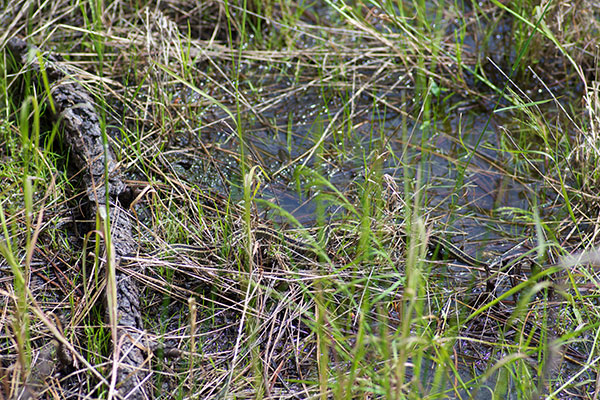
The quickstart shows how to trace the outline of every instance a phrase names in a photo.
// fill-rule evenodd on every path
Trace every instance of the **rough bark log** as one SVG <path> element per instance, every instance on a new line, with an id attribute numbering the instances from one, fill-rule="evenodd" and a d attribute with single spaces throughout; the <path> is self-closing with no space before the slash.
<path id="1" fill-rule="evenodd" d="M 123 257 L 133 252 L 137 248 L 132 233 L 132 223 L 128 214 L 119 204 L 119 198 L 127 189 L 119 171 L 118 163 L 109 147 L 104 146 L 99 117 L 95 110 L 93 99 L 81 84 L 77 82 L 72 73 L 53 56 L 46 54 L 43 58 L 43 68 L 49 79 L 51 99 L 54 105 L 55 116 L 61 124 L 71 157 L 77 168 L 83 171 L 84 189 L 90 204 L 88 219 L 95 220 L 98 213 L 105 213 L 109 208 L 112 248 L 115 264 L 119 266 Z M 144 336 L 137 282 L 127 274 L 119 272 L 117 267 L 116 278 L 117 320 L 117 343 L 113 343 L 113 351 L 117 352 L 118 360 L 116 386 L 120 397 L 134 400 L 150 398 L 147 380 L 149 373 L 145 351 Z M 27 67 L 39 72 L 40 68 L 37 57 L 30 58 L 30 54 L 43 54 L 36 48 L 29 45 L 22 40 L 15 38 L 9 41 L 7 46 L 17 61 Z M 108 174 L 108 185 L 106 185 L 106 170 Z"/>

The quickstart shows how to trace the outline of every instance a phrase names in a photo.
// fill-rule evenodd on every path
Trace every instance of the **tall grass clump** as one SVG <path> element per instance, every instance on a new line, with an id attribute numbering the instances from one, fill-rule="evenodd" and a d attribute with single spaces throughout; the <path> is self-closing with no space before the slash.
<path id="1" fill-rule="evenodd" d="M 11 361 L 15 361 L 15 369 L 12 380 L 19 392 L 27 385 L 35 383 L 38 378 L 32 374 L 32 360 L 34 353 L 31 340 L 39 328 L 33 319 L 31 309 L 35 285 L 32 289 L 32 267 L 36 261 L 35 253 L 47 209 L 47 203 L 55 201 L 55 181 L 49 152 L 43 150 L 40 120 L 42 109 L 36 98 L 27 89 L 20 104 L 14 105 L 12 101 L 5 103 L 8 108 L 3 111 L 14 118 L 12 122 L 7 124 L 2 139 L 7 149 L 11 149 L 12 161 L 4 165 L 1 176 L 3 189 L 0 195 L 0 253 L 3 258 L 2 266 L 7 268 L 11 284 L 2 305 L 11 310 L 6 321 L 6 342 L 11 350 Z M 3 69 L 3 98 L 9 100 L 9 86 L 15 82 L 8 80 L 8 69 Z M 41 190 L 44 180 L 49 181 L 45 191 Z"/>

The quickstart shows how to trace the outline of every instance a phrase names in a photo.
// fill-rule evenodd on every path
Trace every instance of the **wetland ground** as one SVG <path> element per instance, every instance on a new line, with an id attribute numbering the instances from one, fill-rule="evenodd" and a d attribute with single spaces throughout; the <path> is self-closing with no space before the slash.
<path id="1" fill-rule="evenodd" d="M 598 57 L 599 7 L 593 1 L 254 1 L 5 0 L 0 11 L 0 112 L 0 397 L 5 398 L 198 398 L 597 399 L 600 394 L 600 325 L 598 256 L 600 166 Z M 129 194 L 118 199 L 131 222 L 136 248 L 115 263 L 110 256 L 110 233 L 82 185 L 85 175 L 66 139 L 64 117 L 53 108 L 54 64 L 67 66 L 69 75 L 92 97 L 106 148 L 112 151 Z M 139 287 L 140 339 L 134 346 L 147 357 L 138 369 L 144 381 L 130 391 L 118 371 L 121 324 L 110 314 L 111 290 L 121 275 Z M 21 64 L 6 44 L 15 36 L 38 48 Z"/>

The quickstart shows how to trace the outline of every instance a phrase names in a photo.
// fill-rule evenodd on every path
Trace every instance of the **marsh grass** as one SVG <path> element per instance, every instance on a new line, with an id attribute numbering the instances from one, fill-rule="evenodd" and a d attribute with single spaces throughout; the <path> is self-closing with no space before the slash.
<path id="1" fill-rule="evenodd" d="M 329 2 L 309 4 L 246 1 L 236 2 L 172 2 L 156 5 L 124 2 L 47 2 L 34 10 L 25 2 L 5 3 L 0 18 L 9 27 L 6 36 L 20 35 L 57 53 L 81 71 L 78 78 L 95 96 L 108 141 L 116 150 L 137 196 L 132 207 L 140 249 L 127 261 L 151 266 L 134 276 L 144 287 L 145 325 L 153 350 L 151 385 L 157 398 L 309 398 L 594 398 L 598 371 L 597 253 L 598 231 L 598 90 L 595 54 L 585 51 L 599 26 L 585 1 L 566 8 L 561 3 L 507 2 Z M 105 290 L 114 280 L 99 267 L 102 225 L 89 233 L 79 231 L 77 171 L 71 171 L 57 124 L 50 118 L 48 78 L 15 69 L 5 51 L 0 82 L 2 103 L 0 196 L 2 304 L 2 396 L 14 397 L 25 384 L 41 384 L 65 397 L 110 397 L 111 327 L 104 319 Z M 51 338 L 70 344 L 80 368 L 48 375 L 36 373 L 40 353 Z M 493 266 L 490 277 L 482 267 L 462 264 L 429 247 L 434 236 L 464 241 L 463 249 Z"/>

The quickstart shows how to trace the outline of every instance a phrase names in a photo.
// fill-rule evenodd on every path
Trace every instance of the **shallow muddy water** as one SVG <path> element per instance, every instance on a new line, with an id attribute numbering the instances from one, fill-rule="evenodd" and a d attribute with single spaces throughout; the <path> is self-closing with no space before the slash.
<path id="1" fill-rule="evenodd" d="M 444 119 L 427 124 L 415 122 L 384 106 L 374 110 L 372 99 L 359 99 L 346 108 L 354 111 L 352 120 L 343 123 L 341 115 L 347 111 L 330 104 L 328 109 L 320 96 L 309 89 L 278 103 L 260 115 L 272 125 L 267 127 L 251 115 L 243 133 L 250 165 L 260 165 L 265 172 L 258 197 L 277 205 L 306 226 L 316 223 L 317 193 L 322 190 L 334 197 L 330 189 L 311 183 L 309 177 L 300 173 L 298 166 L 303 163 L 323 176 L 353 203 L 357 205 L 360 187 L 365 185 L 365 174 L 388 175 L 403 190 L 406 178 L 411 188 L 421 187 L 421 212 L 436 222 L 436 229 L 453 233 L 453 241 L 464 244 L 466 252 L 474 253 L 486 246 L 491 250 L 500 251 L 520 241 L 525 229 L 506 207 L 532 212 L 531 206 L 540 195 L 536 179 L 513 178 L 513 155 L 500 150 L 505 121 L 493 114 L 488 125 L 489 113 L 467 104 L 444 115 Z M 325 201 L 326 221 L 344 217 L 343 213 L 334 201 Z M 222 134 L 220 147 L 239 153 L 238 139 Z M 220 139 L 208 130 L 200 138 L 216 143 Z M 277 217 L 274 211 L 262 211 L 285 224 L 285 218 Z M 312 147 L 322 139 L 323 131 L 325 136 L 317 150 Z M 466 167 L 464 179 L 459 183 L 461 171 Z M 307 153 L 314 154 L 309 158 L 298 158 Z M 473 149 L 479 140 L 479 145 L 472 157 Z"/>

